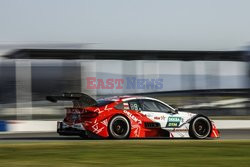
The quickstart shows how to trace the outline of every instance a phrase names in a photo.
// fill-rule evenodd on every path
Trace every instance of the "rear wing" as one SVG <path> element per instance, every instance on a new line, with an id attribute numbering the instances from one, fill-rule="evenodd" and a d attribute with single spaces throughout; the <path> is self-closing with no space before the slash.
<path id="1" fill-rule="evenodd" d="M 97 104 L 96 100 L 94 99 L 88 95 L 83 93 L 64 93 L 60 96 L 53 96 L 55 95 L 50 96 L 46 96 L 46 99 L 49 101 L 56 103 L 58 101 L 72 101 L 75 108 L 76 107 L 84 107 L 93 106 Z"/>

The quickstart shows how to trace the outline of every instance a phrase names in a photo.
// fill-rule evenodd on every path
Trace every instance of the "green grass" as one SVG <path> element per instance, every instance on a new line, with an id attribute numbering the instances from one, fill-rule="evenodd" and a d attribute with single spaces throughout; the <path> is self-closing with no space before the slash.
<path id="1" fill-rule="evenodd" d="M 15 166 L 61 166 L 59 167 L 70 166 L 105 166 L 109 167 L 114 166 L 175 166 L 226 166 L 250 166 L 250 140 L 234 141 L 206 140 L 207 141 L 181 140 L 134 140 L 130 141 L 128 140 L 108 141 L 104 140 L 94 141 L 79 141 L 36 143 L 4 143 L 0 144 L 0 166 L 8 167 Z"/>

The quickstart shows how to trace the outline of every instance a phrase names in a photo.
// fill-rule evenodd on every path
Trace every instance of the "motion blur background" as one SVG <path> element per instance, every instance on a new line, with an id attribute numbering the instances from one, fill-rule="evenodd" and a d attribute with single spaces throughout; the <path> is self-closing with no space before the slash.
<path id="1" fill-rule="evenodd" d="M 250 36 L 250 24 L 247 20 L 250 13 L 248 9 L 250 2 L 245 0 L 235 1 L 222 0 L 218 2 L 214 0 L 206 2 L 195 0 L 184 2 L 179 0 L 175 1 L 119 1 L 112 0 L 103 2 L 97 1 L 76 1 L 72 3 L 68 1 L 17 1 L 0 1 L 0 54 L 0 120 L 60 120 L 64 114 L 64 108 L 70 103 L 62 102 L 53 104 L 45 100 L 46 95 L 59 94 L 66 92 L 84 92 L 97 98 L 107 96 L 130 94 L 135 94 L 155 97 L 183 110 L 205 114 L 216 119 L 248 119 L 250 115 L 249 108 L 249 73 L 250 69 L 248 48 Z M 104 89 L 88 90 L 86 84 L 86 77 L 94 77 L 102 79 L 134 77 L 138 78 L 151 79 L 159 78 L 163 79 L 163 89 L 116 89 L 108 90 Z"/>

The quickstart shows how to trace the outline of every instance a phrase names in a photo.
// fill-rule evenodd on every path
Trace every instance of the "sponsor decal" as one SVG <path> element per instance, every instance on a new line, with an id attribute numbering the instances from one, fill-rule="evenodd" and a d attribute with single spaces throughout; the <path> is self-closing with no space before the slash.
<path id="1" fill-rule="evenodd" d="M 167 127 L 178 127 L 180 123 L 178 122 L 168 122 L 167 125 Z"/>
<path id="2" fill-rule="evenodd" d="M 180 125 L 180 121 L 181 122 L 184 120 L 180 117 L 169 117 L 168 120 L 166 128 L 167 127 L 177 127 Z"/>
<path id="3" fill-rule="evenodd" d="M 156 120 L 160 120 L 162 118 L 157 116 L 153 118 Z"/>
<path id="4" fill-rule="evenodd" d="M 126 110 L 123 110 L 124 113 L 130 118 L 134 121 L 139 124 L 142 124 L 142 121 L 140 120 L 135 116 Z"/>
<path id="5" fill-rule="evenodd" d="M 168 122 L 181 122 L 182 118 L 180 117 L 169 117 L 168 120 Z"/>
<path id="6" fill-rule="evenodd" d="M 160 117 L 161 120 L 165 120 L 166 117 L 164 115 Z"/>
<path id="7" fill-rule="evenodd" d="M 155 116 L 154 119 L 157 120 L 163 120 L 164 121 L 166 117 L 163 115 L 161 116 Z"/>
<path id="8" fill-rule="evenodd" d="M 129 104 L 127 103 L 123 103 L 124 108 L 125 110 L 129 110 Z"/>

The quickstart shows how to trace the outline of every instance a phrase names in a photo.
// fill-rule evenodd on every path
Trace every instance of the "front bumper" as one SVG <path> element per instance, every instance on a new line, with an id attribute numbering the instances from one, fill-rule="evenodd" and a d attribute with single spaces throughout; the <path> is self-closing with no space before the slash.
<path id="1" fill-rule="evenodd" d="M 219 138 L 220 137 L 220 133 L 215 124 L 213 121 L 211 121 L 212 125 L 212 131 L 210 135 L 211 138 Z"/>

